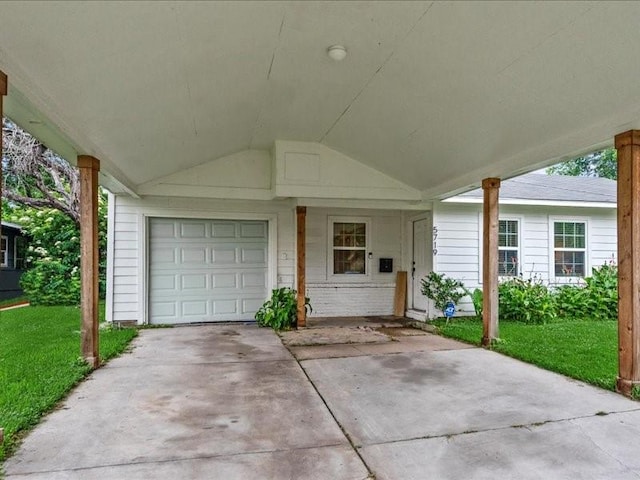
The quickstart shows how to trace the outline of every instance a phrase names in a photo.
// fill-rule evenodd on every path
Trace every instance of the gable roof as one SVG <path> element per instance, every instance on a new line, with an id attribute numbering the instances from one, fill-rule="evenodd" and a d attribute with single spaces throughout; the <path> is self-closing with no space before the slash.
<path id="1" fill-rule="evenodd" d="M 615 208 L 617 204 L 617 181 L 608 179 L 596 177 L 580 177 L 531 173 L 500 182 L 500 203 L 507 204 L 556 205 Z M 456 203 L 477 203 L 482 202 L 484 191 L 480 188 L 450 198 L 445 201 Z"/>

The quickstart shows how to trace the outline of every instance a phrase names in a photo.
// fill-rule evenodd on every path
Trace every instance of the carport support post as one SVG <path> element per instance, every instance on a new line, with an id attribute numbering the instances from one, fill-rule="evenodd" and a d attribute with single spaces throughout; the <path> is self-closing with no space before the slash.
<path id="1" fill-rule="evenodd" d="M 98 243 L 98 175 L 100 167 L 100 161 L 91 156 L 78 156 L 77 163 L 80 174 L 80 226 L 81 248 L 81 314 L 82 318 L 81 333 L 81 346 L 83 358 L 94 368 L 99 367 L 98 318 L 98 270 L 99 266 Z"/>
<path id="2" fill-rule="evenodd" d="M 499 196 L 500 178 L 487 178 L 482 181 L 482 186 L 484 194 L 483 213 L 483 329 L 482 346 L 490 346 L 499 337 L 498 316 L 498 241 L 499 219 Z"/>
<path id="3" fill-rule="evenodd" d="M 615 146 L 617 150 L 618 173 L 617 184 L 618 270 L 618 330 L 619 372 L 616 388 L 618 392 L 628 396 L 632 395 L 635 386 L 640 385 L 640 130 L 631 130 L 615 136 Z"/>
<path id="4" fill-rule="evenodd" d="M 297 206 L 296 211 L 297 243 L 296 247 L 297 255 L 296 265 L 297 271 L 297 327 L 306 327 L 306 310 L 305 305 L 306 283 L 305 272 L 306 274 L 306 207 L 302 206 Z"/>

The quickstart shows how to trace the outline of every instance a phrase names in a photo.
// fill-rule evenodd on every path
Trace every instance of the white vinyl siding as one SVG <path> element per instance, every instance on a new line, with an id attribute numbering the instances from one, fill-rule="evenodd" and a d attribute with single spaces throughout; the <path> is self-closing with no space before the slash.
<path id="1" fill-rule="evenodd" d="M 268 288 L 285 287 L 294 287 L 295 273 L 295 212 L 290 203 L 285 201 L 275 201 L 271 202 L 183 198 L 149 197 L 138 199 L 122 196 L 113 196 L 112 253 L 112 261 L 108 268 L 114 272 L 109 279 L 107 302 L 110 321 L 133 321 L 141 324 L 148 321 L 148 288 L 147 261 L 148 243 L 146 222 L 149 217 L 162 217 L 269 221 L 269 277 Z"/>
<path id="2" fill-rule="evenodd" d="M 306 219 L 306 272 L 307 294 L 310 298 L 313 309 L 311 316 L 320 317 L 359 315 L 389 315 L 393 313 L 396 272 L 403 269 L 403 235 L 404 217 L 402 212 L 394 210 L 350 209 L 315 207 L 308 207 Z M 332 238 L 334 218 L 338 222 L 351 221 L 367 223 L 367 245 L 365 259 L 366 275 L 355 274 L 333 275 Z M 379 258 L 393 258 L 393 273 L 379 272 Z"/>
<path id="3" fill-rule="evenodd" d="M 554 221 L 587 221 L 587 275 L 591 275 L 591 269 L 607 262 L 615 261 L 617 257 L 616 209 L 506 205 L 500 207 L 500 219 L 515 219 L 519 220 L 520 272 L 524 278 L 535 277 L 550 284 L 567 282 L 576 277 L 558 277 L 554 275 L 552 228 Z M 434 248 L 434 270 L 460 280 L 471 290 L 482 285 L 482 205 L 475 204 L 457 204 L 452 203 L 436 203 L 434 207 L 434 226 L 437 230 Z M 468 298 L 464 298 L 459 306 L 460 314 L 473 314 L 473 308 Z"/>

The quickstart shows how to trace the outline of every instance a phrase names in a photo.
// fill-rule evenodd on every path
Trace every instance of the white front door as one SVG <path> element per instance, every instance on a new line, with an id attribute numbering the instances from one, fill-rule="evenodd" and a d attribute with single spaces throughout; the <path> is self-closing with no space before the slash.
<path id="1" fill-rule="evenodd" d="M 421 279 L 425 278 L 432 268 L 432 237 L 431 218 L 418 220 L 413 222 L 413 253 L 412 276 L 411 280 L 412 284 L 412 309 L 426 312 L 428 305 L 428 300 L 421 292 Z"/>

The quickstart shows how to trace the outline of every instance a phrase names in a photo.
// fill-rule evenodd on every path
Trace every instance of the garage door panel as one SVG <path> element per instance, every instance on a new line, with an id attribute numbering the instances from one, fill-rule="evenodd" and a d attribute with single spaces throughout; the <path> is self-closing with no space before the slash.
<path id="1" fill-rule="evenodd" d="M 185 301 L 181 302 L 181 311 L 183 317 L 205 317 L 209 315 L 208 301 L 204 300 L 196 300 L 194 301 Z"/>
<path id="2" fill-rule="evenodd" d="M 155 289 L 165 291 L 169 290 L 174 291 L 176 290 L 177 281 L 178 275 L 160 275 L 156 274 L 151 277 L 151 282 L 154 286 Z"/>
<path id="3" fill-rule="evenodd" d="M 228 299 L 226 300 L 222 299 L 212 301 L 214 315 L 220 316 L 225 315 L 238 315 L 238 299 Z"/>
<path id="4" fill-rule="evenodd" d="M 154 221 L 150 227 L 150 236 L 156 238 L 176 238 L 176 223 L 172 221 L 154 219 Z"/>
<path id="5" fill-rule="evenodd" d="M 266 224 L 262 223 L 240 223 L 240 232 L 239 234 L 240 238 L 245 238 L 254 239 L 258 238 L 262 239 L 266 239 L 266 235 L 267 233 L 266 228 Z"/>
<path id="6" fill-rule="evenodd" d="M 253 320 L 255 313 L 267 297 L 267 287 L 268 235 L 267 222 L 185 219 L 150 219 L 149 257 L 150 261 L 149 309 L 151 323 L 178 323 Z"/>
<path id="7" fill-rule="evenodd" d="M 209 279 L 209 275 L 205 273 L 201 273 L 197 274 L 191 274 L 181 275 L 181 288 L 183 291 L 204 290 L 208 289 Z"/>
<path id="8" fill-rule="evenodd" d="M 151 306 L 151 314 L 156 318 L 169 318 L 171 319 L 176 318 L 178 310 L 178 303 L 174 301 L 175 302 L 154 302 Z"/>
<path id="9" fill-rule="evenodd" d="M 198 239 L 202 239 L 207 237 L 207 226 L 206 222 L 202 221 L 191 221 L 189 222 L 181 222 L 180 227 L 180 237 L 183 238 Z"/>
<path id="10" fill-rule="evenodd" d="M 180 263 L 183 264 L 190 265 L 188 264 L 202 265 L 207 263 L 207 248 L 203 246 L 194 246 L 186 248 L 180 248 Z"/>
<path id="11" fill-rule="evenodd" d="M 237 248 L 234 246 L 221 245 L 211 248 L 211 263 L 218 265 L 226 265 L 233 264 L 237 263 Z"/>
<path id="12" fill-rule="evenodd" d="M 237 236 L 237 224 L 228 222 L 212 222 L 211 229 L 211 235 L 213 239 L 235 239 Z"/>
<path id="13" fill-rule="evenodd" d="M 213 273 L 212 276 L 212 288 L 216 289 L 220 289 L 231 288 L 233 289 L 237 288 L 238 283 L 237 279 L 239 274 L 235 273 Z"/>
<path id="14" fill-rule="evenodd" d="M 266 263 L 267 254 L 266 247 L 259 248 L 255 246 L 248 247 L 241 247 L 239 256 L 243 264 L 254 264 L 261 265 Z"/>
<path id="15" fill-rule="evenodd" d="M 246 299 L 242 299 L 242 314 L 254 314 L 260 307 L 264 303 L 264 299 L 258 298 L 250 298 Z"/>
<path id="16" fill-rule="evenodd" d="M 152 263 L 158 267 L 165 265 L 172 266 L 178 263 L 177 259 L 179 258 L 178 253 L 178 249 L 174 247 L 161 247 L 153 250 L 152 255 Z"/>
<path id="17" fill-rule="evenodd" d="M 262 292 L 266 287 L 266 283 L 267 279 L 265 274 L 260 272 L 249 272 L 240 274 L 241 280 L 241 284 L 243 289 L 252 288 L 257 288 Z"/>

